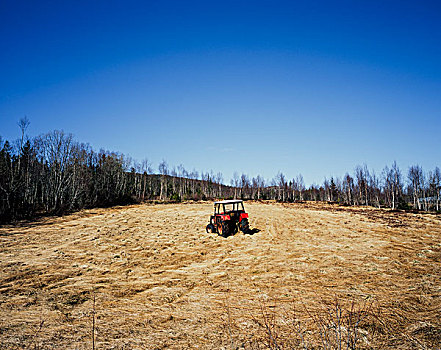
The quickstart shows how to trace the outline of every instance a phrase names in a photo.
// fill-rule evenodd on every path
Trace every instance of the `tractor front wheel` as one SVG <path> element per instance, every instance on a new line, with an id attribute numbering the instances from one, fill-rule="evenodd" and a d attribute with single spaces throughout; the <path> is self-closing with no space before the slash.
<path id="1" fill-rule="evenodd" d="M 206 232 L 209 233 L 216 233 L 216 229 L 214 225 L 212 224 L 208 224 L 206 228 Z"/>

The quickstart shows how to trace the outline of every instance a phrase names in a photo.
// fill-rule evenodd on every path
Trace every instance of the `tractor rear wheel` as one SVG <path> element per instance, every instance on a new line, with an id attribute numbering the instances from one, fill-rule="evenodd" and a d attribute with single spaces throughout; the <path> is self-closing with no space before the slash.
<path id="1" fill-rule="evenodd" d="M 241 220 L 239 224 L 240 230 L 244 233 L 245 233 L 249 231 L 249 224 L 248 219 L 245 218 Z"/>
<path id="2" fill-rule="evenodd" d="M 227 237 L 229 236 L 229 228 L 227 224 L 228 223 L 223 222 L 222 221 L 221 226 L 219 230 L 219 235 L 226 238 Z"/>

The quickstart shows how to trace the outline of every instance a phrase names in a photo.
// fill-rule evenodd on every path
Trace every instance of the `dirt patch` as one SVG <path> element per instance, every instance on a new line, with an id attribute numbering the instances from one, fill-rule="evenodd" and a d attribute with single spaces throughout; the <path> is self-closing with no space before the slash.
<path id="1" fill-rule="evenodd" d="M 146 349 L 218 348 L 229 346 L 232 337 L 237 346 L 245 344 L 252 330 L 252 317 L 263 302 L 314 309 L 325 300 L 372 301 L 386 310 L 396 332 L 386 346 L 408 348 L 421 344 L 430 348 L 439 341 L 441 326 L 439 315 L 441 308 L 441 221 L 439 216 L 397 212 L 359 207 L 355 208 L 313 203 L 289 204 L 265 203 L 246 203 L 251 225 L 257 232 L 252 235 L 238 234 L 227 239 L 204 232 L 213 204 L 203 203 L 156 205 L 142 205 L 85 211 L 70 216 L 42 219 L 36 224 L 23 224 L 0 228 L 0 310 L 1 348 L 91 348 L 92 316 L 95 309 L 97 349 L 139 348 Z M 231 310 L 232 320 L 228 321 L 227 310 Z M 234 323 L 233 330 L 225 328 Z"/>

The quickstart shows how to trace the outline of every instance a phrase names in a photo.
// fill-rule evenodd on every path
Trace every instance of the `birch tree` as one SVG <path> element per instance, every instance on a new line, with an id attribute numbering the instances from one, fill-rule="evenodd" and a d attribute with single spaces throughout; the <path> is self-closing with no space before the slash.
<path id="1" fill-rule="evenodd" d="M 161 175 L 160 184 L 160 198 L 161 200 L 165 200 L 167 197 L 167 187 L 168 165 L 166 161 L 164 160 L 162 160 L 162 161 L 159 165 L 158 169 Z"/>
<path id="2" fill-rule="evenodd" d="M 413 207 L 416 209 L 421 210 L 421 205 L 420 201 L 422 189 L 423 176 L 423 172 L 421 167 L 419 165 L 415 165 L 410 167 L 408 173 L 408 180 L 409 180 L 412 193 L 413 203 Z"/>

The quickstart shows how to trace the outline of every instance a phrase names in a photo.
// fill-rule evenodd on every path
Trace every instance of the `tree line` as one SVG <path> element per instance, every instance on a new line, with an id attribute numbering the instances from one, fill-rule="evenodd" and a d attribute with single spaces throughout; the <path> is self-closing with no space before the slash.
<path id="1" fill-rule="evenodd" d="M 280 171 L 273 179 L 267 180 L 259 175 L 251 178 L 246 174 L 234 173 L 229 185 L 225 185 L 222 173 L 190 171 L 182 165 L 171 166 L 164 160 L 159 164 L 157 173 L 148 159 L 139 162 L 120 153 L 101 150 L 96 152 L 87 144 L 77 142 L 71 134 L 56 130 L 31 139 L 25 135 L 30 122 L 25 118 L 19 121 L 22 136 L 12 143 L 0 137 L 0 222 L 4 223 L 19 219 L 32 219 L 39 215 L 55 215 L 86 208 L 130 204 L 149 200 L 170 201 L 240 198 L 246 200 L 309 201 L 324 201 L 337 202 L 348 205 L 365 205 L 395 209 L 440 210 L 441 173 L 438 167 L 426 173 L 419 165 L 410 166 L 405 177 L 395 162 L 390 167 L 386 166 L 379 177 L 365 165 L 356 167 L 353 174 L 346 173 L 343 177 L 325 178 L 323 184 L 306 187 L 302 175 L 289 179 Z"/>

